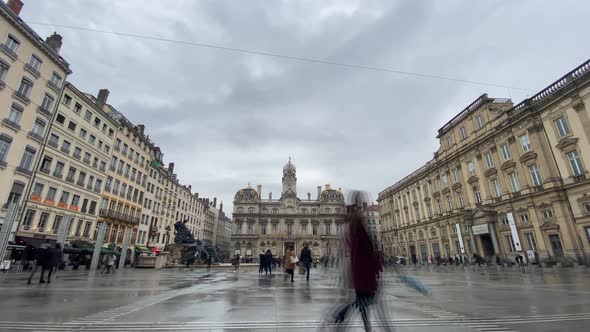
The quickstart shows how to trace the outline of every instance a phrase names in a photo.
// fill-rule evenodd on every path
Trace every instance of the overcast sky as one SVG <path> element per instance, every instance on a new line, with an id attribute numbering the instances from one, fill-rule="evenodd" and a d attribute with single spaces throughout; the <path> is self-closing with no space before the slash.
<path id="1" fill-rule="evenodd" d="M 283 167 L 290 155 L 297 168 L 299 198 L 304 198 L 319 185 L 368 190 L 375 200 L 379 192 L 428 161 L 437 147 L 436 130 L 484 92 L 491 97 L 511 97 L 516 104 L 532 92 L 295 61 L 180 44 L 45 26 L 31 25 L 44 37 L 56 31 L 65 37 L 61 53 L 75 72 L 68 79 L 83 91 L 96 94 L 101 87 L 111 90 L 109 102 L 136 124 L 146 124 L 146 132 L 163 149 L 165 162 L 174 162 L 182 184 L 189 184 L 202 196 L 218 196 L 229 210 L 236 190 L 251 185 L 262 184 L 265 198 L 270 190 L 279 197 Z M 332 61 L 522 87 L 538 91 L 589 58 L 590 44 L 583 37 L 590 29 L 590 3 L 583 1 L 394 1 L 312 0 L 296 1 L 262 0 L 234 1 L 212 0 L 76 0 L 42 1 L 26 0 L 21 16 L 27 21 L 76 26 Z"/>

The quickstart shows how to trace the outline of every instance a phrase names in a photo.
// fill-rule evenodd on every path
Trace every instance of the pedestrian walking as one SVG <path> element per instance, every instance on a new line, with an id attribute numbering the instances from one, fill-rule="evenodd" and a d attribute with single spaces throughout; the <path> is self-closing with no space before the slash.
<path id="1" fill-rule="evenodd" d="M 301 252 L 300 257 L 300 262 L 302 263 L 306 273 L 306 281 L 309 281 L 311 266 L 313 261 L 311 249 L 310 251 L 309 246 L 306 242 Z"/>
<path id="2" fill-rule="evenodd" d="M 265 274 L 271 274 L 272 276 L 272 271 L 274 262 L 271 250 L 269 249 L 268 248 L 265 254 Z"/>
<path id="3" fill-rule="evenodd" d="M 40 279 L 39 283 L 46 283 L 44 277 L 45 271 L 49 271 L 48 276 L 50 280 L 53 258 L 53 252 L 50 245 L 47 241 L 41 245 L 39 249 L 35 250 L 36 264 L 29 276 L 27 283 L 30 284 L 34 275 L 39 268 L 41 268 L 41 272 Z"/>
<path id="4" fill-rule="evenodd" d="M 350 248 L 350 257 L 352 284 L 355 291 L 356 297 L 354 302 L 341 308 L 334 318 L 336 323 L 340 323 L 344 321 L 350 308 L 355 307 L 360 311 L 363 321 L 365 331 L 371 331 L 371 325 L 369 321 L 369 305 L 373 304 L 376 293 L 378 289 L 378 281 L 380 268 L 379 264 L 379 260 L 370 237 L 363 224 L 362 217 L 357 207 L 353 207 L 350 215 L 348 243 Z"/>
<path id="5" fill-rule="evenodd" d="M 296 263 L 299 261 L 297 257 L 294 252 L 293 246 L 289 247 L 284 257 L 284 263 L 285 269 L 288 275 L 290 275 L 292 284 L 294 281 L 294 271 Z"/>
<path id="6" fill-rule="evenodd" d="M 116 260 L 116 256 L 114 253 L 110 253 L 106 255 L 105 255 L 103 259 L 103 263 L 105 267 L 101 272 L 102 273 L 115 273 L 114 268 Z"/>
<path id="7" fill-rule="evenodd" d="M 259 255 L 259 274 L 262 274 L 263 271 L 266 263 L 266 257 L 264 252 L 261 252 Z"/>
<path id="8" fill-rule="evenodd" d="M 240 263 L 240 254 L 236 254 L 234 257 L 233 262 L 234 268 L 234 272 L 238 272 Z"/>
<path id="9" fill-rule="evenodd" d="M 520 272 L 525 273 L 526 271 L 524 264 L 523 256 L 519 254 L 518 254 L 515 259 L 517 265 L 518 265 Z"/>

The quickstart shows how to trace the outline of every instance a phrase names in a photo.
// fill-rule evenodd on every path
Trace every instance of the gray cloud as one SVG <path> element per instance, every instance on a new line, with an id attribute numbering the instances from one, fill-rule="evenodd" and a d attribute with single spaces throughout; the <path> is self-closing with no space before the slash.
<path id="1" fill-rule="evenodd" d="M 135 123 L 144 123 L 150 136 L 162 147 L 167 161 L 174 161 L 182 182 L 190 185 L 202 195 L 221 198 L 229 209 L 235 192 L 250 181 L 278 194 L 282 167 L 290 154 L 298 168 L 299 196 L 316 191 L 315 186 L 330 183 L 335 187 L 366 189 L 376 197 L 378 192 L 426 162 L 437 148 L 436 130 L 483 92 L 500 97 L 511 97 L 516 103 L 528 95 L 524 91 L 338 67 L 162 42 L 43 26 L 34 26 L 42 36 L 57 30 L 64 36 L 63 56 L 71 63 L 74 74 L 69 79 L 82 90 L 96 93 L 101 87 L 111 90 L 110 102 Z M 590 23 L 584 16 L 590 5 L 580 1 L 542 2 L 529 0 L 516 2 L 430 1 L 343 0 L 321 1 L 147 1 L 65 1 L 26 2 L 23 14 L 25 20 L 102 29 L 275 53 L 467 79 L 536 89 L 540 89 L 584 60 L 590 52 L 590 44 L 580 42 L 577 32 L 590 30 Z"/>

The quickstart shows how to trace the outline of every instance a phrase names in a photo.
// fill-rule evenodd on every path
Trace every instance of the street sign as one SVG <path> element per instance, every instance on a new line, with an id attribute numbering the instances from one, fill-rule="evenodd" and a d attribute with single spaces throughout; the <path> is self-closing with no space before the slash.
<path id="1" fill-rule="evenodd" d="M 487 222 L 486 224 L 476 225 L 472 226 L 472 231 L 473 235 L 489 234 L 489 230 Z"/>

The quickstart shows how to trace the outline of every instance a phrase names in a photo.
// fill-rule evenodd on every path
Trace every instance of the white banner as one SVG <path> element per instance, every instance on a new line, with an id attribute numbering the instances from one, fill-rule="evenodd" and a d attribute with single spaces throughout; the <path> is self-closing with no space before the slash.
<path id="1" fill-rule="evenodd" d="M 519 239 L 518 232 L 516 228 L 515 223 L 512 212 L 508 212 L 510 213 L 507 213 L 507 217 L 511 231 L 516 251 L 522 251 L 522 247 Z"/>
<path id="2" fill-rule="evenodd" d="M 458 222 L 455 226 L 456 226 L 457 234 L 458 234 L 458 238 L 460 245 L 460 249 L 462 254 L 465 254 L 465 250 L 463 241 L 462 236 L 460 225 Z"/>
<path id="3" fill-rule="evenodd" d="M 479 225 L 476 225 L 472 226 L 472 231 L 473 235 L 489 234 L 489 231 L 488 224 L 483 224 Z"/>

